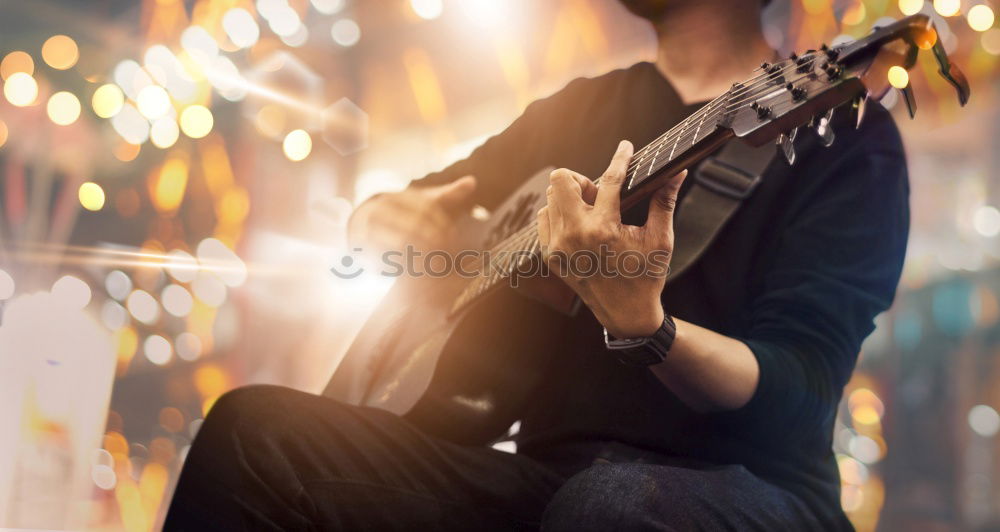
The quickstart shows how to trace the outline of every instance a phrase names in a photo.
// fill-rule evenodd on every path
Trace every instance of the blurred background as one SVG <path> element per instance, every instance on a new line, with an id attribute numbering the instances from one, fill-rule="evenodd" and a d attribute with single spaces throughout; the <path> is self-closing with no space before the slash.
<path id="1" fill-rule="evenodd" d="M 343 226 L 354 205 L 378 191 L 391 190 L 455 160 L 514 119 L 531 100 L 553 93 L 572 79 L 655 58 L 652 30 L 610 0 L 0 0 L 0 346 L 0 527 L 147 531 L 159 527 L 189 443 L 216 397 L 231 388 L 250 383 L 274 383 L 319 392 L 359 326 L 389 286 L 382 278 L 341 281 L 327 270 L 344 253 Z M 834 439 L 843 482 L 842 504 L 859 530 L 1000 530 L 1000 323 L 1000 209 L 1000 123 L 996 103 L 1000 81 L 1000 33 L 990 1 L 975 0 L 775 0 L 764 15 L 767 39 L 784 54 L 861 36 L 884 21 L 923 11 L 934 18 L 944 45 L 970 78 L 974 98 L 961 110 L 927 53 L 910 74 L 920 111 L 911 122 L 895 91 L 885 101 L 902 129 L 911 165 L 913 224 L 907 262 L 897 301 L 865 345 L 858 370 L 846 393 Z"/>

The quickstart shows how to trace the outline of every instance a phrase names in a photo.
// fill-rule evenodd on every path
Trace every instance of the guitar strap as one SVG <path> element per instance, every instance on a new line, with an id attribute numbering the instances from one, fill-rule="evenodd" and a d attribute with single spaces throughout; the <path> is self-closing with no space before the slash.
<path id="1" fill-rule="evenodd" d="M 715 155 L 706 159 L 694 172 L 694 184 L 680 201 L 675 222 L 675 241 L 671 267 L 670 279 L 675 279 L 700 258 L 727 222 L 757 187 L 771 161 L 775 159 L 776 151 L 771 142 L 759 147 L 753 147 L 738 139 L 730 141 Z"/>

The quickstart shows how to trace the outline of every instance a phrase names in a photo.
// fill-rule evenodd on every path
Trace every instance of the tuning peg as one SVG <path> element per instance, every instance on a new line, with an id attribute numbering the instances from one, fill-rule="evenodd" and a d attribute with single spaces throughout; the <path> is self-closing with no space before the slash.
<path id="1" fill-rule="evenodd" d="M 785 158 L 789 165 L 793 165 L 796 158 L 796 154 L 793 141 L 793 137 L 796 131 L 794 130 L 788 134 L 780 134 L 776 142 L 778 150 Z"/>
<path id="2" fill-rule="evenodd" d="M 911 119 L 914 119 L 917 108 L 916 102 L 913 93 L 911 85 L 907 84 L 904 88 L 900 90 L 903 96 Z"/>
<path id="3" fill-rule="evenodd" d="M 854 99 L 852 106 L 856 129 L 860 129 L 862 123 L 865 116 L 866 109 L 869 98 L 869 93 L 866 91 Z"/>
<path id="4" fill-rule="evenodd" d="M 832 145 L 835 139 L 835 135 L 832 128 L 831 123 L 833 116 L 833 109 L 830 109 L 824 116 L 820 117 L 816 120 L 815 129 L 816 133 L 820 137 L 821 143 L 824 147 L 828 147 Z"/>

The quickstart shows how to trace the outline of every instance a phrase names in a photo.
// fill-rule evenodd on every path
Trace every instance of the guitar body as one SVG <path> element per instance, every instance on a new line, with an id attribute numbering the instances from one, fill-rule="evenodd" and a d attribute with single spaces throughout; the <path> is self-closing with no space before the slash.
<path id="1" fill-rule="evenodd" d="M 549 360 L 558 349 L 560 334 L 575 300 L 574 294 L 558 279 L 519 279 L 530 288 L 513 289 L 504 283 L 456 311 L 453 304 L 472 279 L 453 274 L 446 277 L 421 276 L 400 278 L 366 323 L 343 358 L 323 395 L 351 404 L 376 407 L 402 415 L 426 432 L 462 443 L 485 443 L 503 434 L 515 419 L 520 406 L 540 380 Z M 542 171 L 524 184 L 484 222 L 474 223 L 464 240 L 475 242 L 475 249 L 490 249 L 494 244 L 532 222 L 538 209 L 544 206 L 549 170 Z"/>

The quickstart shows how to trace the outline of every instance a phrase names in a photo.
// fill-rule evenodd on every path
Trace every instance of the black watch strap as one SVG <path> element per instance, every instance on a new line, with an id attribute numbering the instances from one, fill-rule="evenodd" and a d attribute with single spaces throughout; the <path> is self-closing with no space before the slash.
<path id="1" fill-rule="evenodd" d="M 604 331 L 606 348 L 613 352 L 623 364 L 638 366 L 647 366 L 657 364 L 665 360 L 674 340 L 676 333 L 676 327 L 674 321 L 669 315 L 665 315 L 664 321 L 660 328 L 650 336 L 641 338 L 629 339 L 617 339 L 608 334 L 606 328 Z"/>

